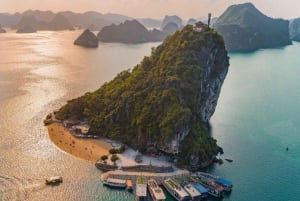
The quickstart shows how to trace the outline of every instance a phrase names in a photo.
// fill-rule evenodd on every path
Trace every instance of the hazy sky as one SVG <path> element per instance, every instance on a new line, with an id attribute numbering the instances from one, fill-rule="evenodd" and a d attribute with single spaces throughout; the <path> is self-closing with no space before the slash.
<path id="1" fill-rule="evenodd" d="M 300 0 L 243 0 L 167 0 L 0 0 L 0 12 L 7 12 L 11 13 L 18 12 L 22 12 L 28 9 L 51 10 L 55 12 L 67 10 L 76 11 L 74 12 L 97 11 L 103 13 L 115 13 L 127 15 L 133 17 L 143 17 L 162 18 L 166 15 L 178 15 L 183 18 L 197 17 L 206 16 L 209 11 L 215 16 L 221 15 L 229 5 L 247 2 L 251 2 L 255 4 L 256 7 L 270 17 L 283 18 L 293 18 L 300 17 Z"/>

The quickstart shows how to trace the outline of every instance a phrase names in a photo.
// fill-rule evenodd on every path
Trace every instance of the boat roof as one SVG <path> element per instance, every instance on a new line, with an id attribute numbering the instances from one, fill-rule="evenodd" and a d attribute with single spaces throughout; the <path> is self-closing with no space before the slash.
<path id="1" fill-rule="evenodd" d="M 125 184 L 126 182 L 126 180 L 113 178 L 108 178 L 107 181 L 108 182 L 112 183 Z"/>
<path id="2" fill-rule="evenodd" d="M 132 187 L 133 185 L 132 186 L 132 181 L 133 180 L 129 179 L 125 181 L 127 182 L 126 183 L 128 187 Z"/>
<path id="3" fill-rule="evenodd" d="M 147 184 L 147 179 L 145 177 L 139 176 L 141 177 L 137 177 L 137 179 L 136 183 L 139 184 Z"/>
<path id="4" fill-rule="evenodd" d="M 48 179 L 50 180 L 58 180 L 63 178 L 60 176 L 53 176 Z"/>
<path id="5" fill-rule="evenodd" d="M 180 197 L 184 197 L 189 196 L 187 192 L 178 184 L 173 180 L 169 178 L 165 180 L 165 183 L 173 190 L 177 192 Z"/>
<path id="6" fill-rule="evenodd" d="M 205 187 L 198 183 L 192 185 L 197 189 L 197 190 L 203 194 L 208 193 L 208 191 Z"/>
<path id="7" fill-rule="evenodd" d="M 166 198 L 165 194 L 164 193 L 160 187 L 159 187 L 154 179 L 150 179 L 149 181 L 148 179 L 148 184 L 151 192 L 152 191 L 154 195 L 154 196 L 156 199 L 157 200 L 165 200 Z"/>
<path id="8" fill-rule="evenodd" d="M 145 184 L 136 184 L 136 196 L 141 197 L 146 197 L 147 195 L 147 185 Z"/>
<path id="9" fill-rule="evenodd" d="M 226 185 L 230 186 L 231 184 L 232 186 L 232 181 L 231 181 L 227 179 L 221 178 L 217 178 L 219 179 L 215 179 L 216 182 Z"/>
<path id="10" fill-rule="evenodd" d="M 184 188 L 188 193 L 190 196 L 194 197 L 201 196 L 201 193 L 195 188 L 190 184 L 188 184 L 184 186 Z"/>

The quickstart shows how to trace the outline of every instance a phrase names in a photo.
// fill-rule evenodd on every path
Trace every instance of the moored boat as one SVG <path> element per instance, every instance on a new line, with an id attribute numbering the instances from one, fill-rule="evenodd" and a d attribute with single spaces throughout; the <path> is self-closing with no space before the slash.
<path id="1" fill-rule="evenodd" d="M 221 185 L 224 189 L 224 190 L 228 192 L 231 191 L 232 191 L 233 185 L 232 181 L 229 180 L 218 176 L 203 172 L 199 172 L 196 174 L 212 179 L 217 183 Z"/>
<path id="2" fill-rule="evenodd" d="M 63 178 L 60 176 L 55 176 L 48 178 L 45 180 L 45 184 L 48 185 L 52 185 L 59 184 L 63 182 Z"/>
<path id="3" fill-rule="evenodd" d="M 103 181 L 103 185 L 111 187 L 120 188 L 126 188 L 126 180 L 113 178 L 108 178 L 104 180 Z"/>
<path id="4" fill-rule="evenodd" d="M 191 184 L 188 184 L 184 185 L 184 188 L 186 192 L 190 195 L 192 201 L 193 200 L 201 200 L 201 193 Z"/>
<path id="5" fill-rule="evenodd" d="M 169 178 L 166 178 L 162 183 L 163 185 L 166 189 L 176 200 L 181 201 L 186 201 L 191 199 L 191 198 L 185 190 L 178 184 L 173 180 Z"/>
<path id="6" fill-rule="evenodd" d="M 147 179 L 144 177 L 137 177 L 136 184 L 136 201 L 146 201 L 147 199 Z"/>
<path id="7" fill-rule="evenodd" d="M 126 182 L 126 186 L 128 187 L 126 187 L 128 191 L 131 191 L 129 192 L 133 191 L 133 187 L 132 180 L 131 179 L 127 179 Z"/>
<path id="8" fill-rule="evenodd" d="M 198 183 L 194 183 L 193 185 L 201 194 L 201 198 L 206 198 L 208 195 L 208 190 L 202 185 Z"/>
<path id="9" fill-rule="evenodd" d="M 157 182 L 153 179 L 149 179 L 147 183 L 148 189 L 153 200 L 154 201 L 164 201 L 166 198 L 164 193 L 162 189 L 158 186 Z"/>
<path id="10" fill-rule="evenodd" d="M 224 192 L 224 188 L 220 185 L 215 182 L 214 181 L 213 179 L 199 175 L 197 176 L 193 176 L 194 181 L 195 180 L 206 188 L 207 188 L 209 194 L 215 197 L 223 197 Z"/>

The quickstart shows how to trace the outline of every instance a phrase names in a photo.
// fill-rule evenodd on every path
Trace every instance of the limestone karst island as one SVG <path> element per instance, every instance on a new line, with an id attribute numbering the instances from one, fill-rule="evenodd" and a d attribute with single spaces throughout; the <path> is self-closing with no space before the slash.
<path id="1" fill-rule="evenodd" d="M 213 29 L 209 29 L 204 23 L 199 23 L 194 26 L 188 25 L 181 30 L 167 37 L 161 45 L 152 49 L 152 53 L 133 68 L 119 73 L 112 81 L 106 83 L 94 92 L 88 93 L 78 98 L 71 100 L 56 113 L 56 118 L 62 121 L 73 119 L 88 123 L 89 127 L 88 135 L 99 136 L 119 141 L 130 147 L 143 153 L 156 153 L 160 152 L 168 154 L 172 154 L 177 157 L 177 165 L 199 167 L 210 162 L 218 152 L 218 147 L 215 139 L 210 136 L 208 126 L 209 121 L 215 110 L 222 85 L 227 73 L 229 64 L 229 58 L 225 49 L 223 38 Z"/>

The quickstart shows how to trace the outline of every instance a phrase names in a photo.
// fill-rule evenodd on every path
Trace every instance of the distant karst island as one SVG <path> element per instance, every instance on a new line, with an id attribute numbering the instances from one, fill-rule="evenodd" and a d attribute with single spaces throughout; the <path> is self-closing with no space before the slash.
<path id="1" fill-rule="evenodd" d="M 215 110 L 222 85 L 228 71 L 229 60 L 223 39 L 214 29 L 209 29 L 207 25 L 200 23 L 196 27 L 189 24 L 174 34 L 167 37 L 162 44 L 152 50 L 151 56 L 144 57 L 141 63 L 137 65 L 131 70 L 122 71 L 111 81 L 106 83 L 94 92 L 88 93 L 78 98 L 71 100 L 55 113 L 56 118 L 60 120 L 76 119 L 87 122 L 90 128 L 87 135 L 104 137 L 120 141 L 133 148 L 143 153 L 150 153 L 161 152 L 177 156 L 177 165 L 193 167 L 200 167 L 210 163 L 219 150 L 216 141 L 209 135 L 208 123 Z"/>
<path id="2" fill-rule="evenodd" d="M 88 29 L 87 29 L 74 41 L 74 45 L 77 45 L 89 48 L 97 48 L 98 46 L 98 40 L 95 34 L 93 33 Z"/>
<path id="3" fill-rule="evenodd" d="M 252 51 L 263 48 L 271 48 L 283 46 L 292 44 L 289 38 L 289 23 L 287 20 L 279 19 L 274 19 L 267 16 L 260 12 L 253 4 L 249 3 L 244 4 L 232 5 L 219 17 L 214 26 L 220 34 L 224 37 L 225 43 L 227 50 L 232 51 Z"/>
<path id="4" fill-rule="evenodd" d="M 109 26 L 103 27 L 101 31 L 98 33 L 97 37 L 100 41 L 105 42 L 113 42 L 130 43 L 134 43 L 153 42 L 162 41 L 165 37 L 166 35 L 160 31 L 156 29 L 148 31 L 141 23 L 136 20 L 126 20 L 125 22 L 118 25 L 113 24 Z"/>
<path id="5" fill-rule="evenodd" d="M 291 40 L 300 42 L 300 18 L 296 18 L 296 19 L 291 20 L 290 25 L 290 36 Z"/>
<path id="6" fill-rule="evenodd" d="M 43 21 L 37 20 L 35 16 L 33 15 L 24 15 L 20 20 L 13 28 L 20 30 L 24 29 L 26 27 L 30 27 L 35 30 L 51 30 L 55 31 L 62 30 L 71 30 L 75 29 L 73 27 L 65 16 L 61 14 L 56 14 L 51 21 L 47 22 L 48 21 Z"/>
<path id="7" fill-rule="evenodd" d="M 20 28 L 15 32 L 18 33 L 35 33 L 37 30 L 31 26 L 29 25 L 25 25 L 25 26 Z"/>
<path id="8" fill-rule="evenodd" d="M 0 26 L 0 33 L 6 33 L 6 30 L 1 27 L 1 24 Z"/>

